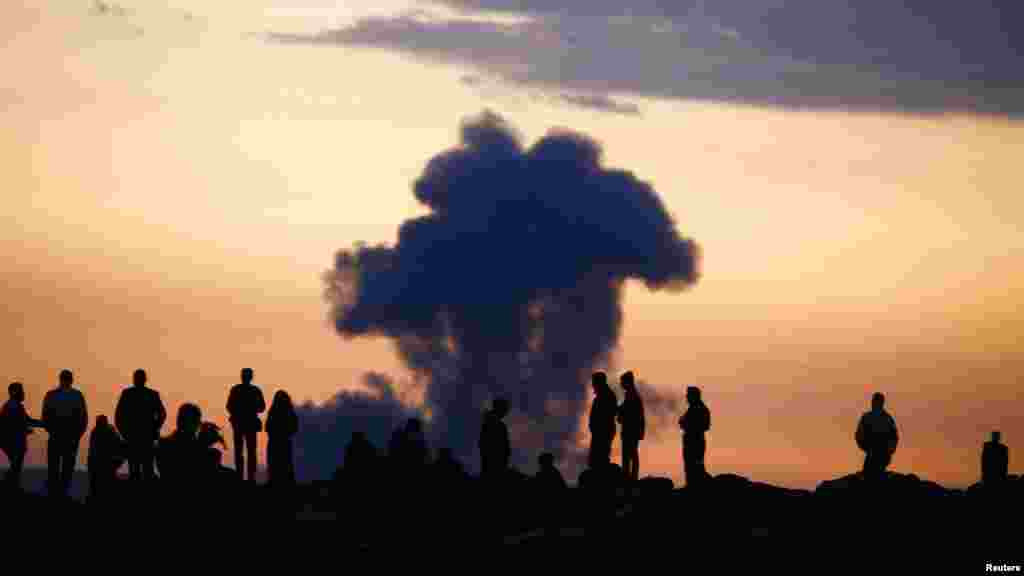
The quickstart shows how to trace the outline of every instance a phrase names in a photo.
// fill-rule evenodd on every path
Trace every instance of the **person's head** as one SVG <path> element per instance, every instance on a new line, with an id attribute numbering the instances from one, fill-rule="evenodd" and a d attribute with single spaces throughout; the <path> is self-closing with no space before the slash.
<path id="1" fill-rule="evenodd" d="M 1001 438 L 1001 433 L 998 431 L 994 431 L 992 432 L 991 433 L 991 438 L 992 442 L 997 443 L 999 443 Z"/>
<path id="2" fill-rule="evenodd" d="M 366 437 L 365 432 L 361 431 L 353 431 L 351 437 L 351 443 L 362 443 L 366 441 Z"/>
<path id="3" fill-rule="evenodd" d="M 592 387 L 595 393 L 597 394 L 601 393 L 608 387 L 607 382 L 607 376 L 605 372 L 601 371 L 597 371 L 592 374 Z"/>
<path id="4" fill-rule="evenodd" d="M 18 382 L 14 382 L 8 385 L 8 389 L 9 397 L 13 400 L 17 402 L 24 402 L 25 395 L 22 383 Z"/>
<path id="5" fill-rule="evenodd" d="M 191 437 L 196 435 L 202 422 L 202 414 L 200 409 L 197 405 L 190 403 L 185 403 L 178 410 L 176 422 L 176 426 L 179 431 Z"/>
<path id="6" fill-rule="evenodd" d="M 106 415 L 98 415 L 96 418 L 96 422 L 95 424 L 96 428 L 105 428 L 109 427 L 109 421 Z"/>
<path id="7" fill-rule="evenodd" d="M 508 400 L 503 397 L 498 397 L 493 400 L 492 406 L 492 410 L 495 415 L 499 418 L 503 418 L 509 413 L 510 407 Z"/>
<path id="8" fill-rule="evenodd" d="M 254 374 L 253 369 L 249 368 L 243 368 L 241 371 L 241 380 L 243 384 L 249 384 L 253 379 Z"/>
<path id="9" fill-rule="evenodd" d="M 686 396 L 687 402 L 693 404 L 701 401 L 701 391 L 698 387 L 694 386 L 688 386 L 686 392 Z"/>
<path id="10" fill-rule="evenodd" d="M 628 371 L 621 375 L 620 379 L 620 383 L 624 390 L 629 391 L 635 391 L 635 385 L 634 374 L 632 371 Z"/>
<path id="11" fill-rule="evenodd" d="M 284 409 L 288 409 L 292 407 L 292 402 L 289 394 L 283 390 L 278 390 L 273 397 L 272 408 Z"/>
<path id="12" fill-rule="evenodd" d="M 73 382 L 73 373 L 69 370 L 65 369 L 60 372 L 59 377 L 59 383 L 62 388 L 68 388 L 72 386 Z"/>
<path id="13" fill-rule="evenodd" d="M 408 418 L 406 425 L 406 430 L 411 433 L 417 433 L 421 430 L 422 426 L 421 421 L 417 418 Z"/>
<path id="14" fill-rule="evenodd" d="M 553 467 L 554 463 L 554 455 L 549 452 L 544 452 L 538 457 L 538 461 L 541 468 L 546 469 Z"/>
<path id="15" fill-rule="evenodd" d="M 884 408 L 885 398 L 883 394 L 879 392 L 875 392 L 872 396 L 871 402 L 873 410 L 880 410 Z"/>
<path id="16" fill-rule="evenodd" d="M 146 372 L 142 369 L 136 369 L 133 374 L 133 385 L 137 387 L 144 387 L 147 381 L 147 376 Z"/>

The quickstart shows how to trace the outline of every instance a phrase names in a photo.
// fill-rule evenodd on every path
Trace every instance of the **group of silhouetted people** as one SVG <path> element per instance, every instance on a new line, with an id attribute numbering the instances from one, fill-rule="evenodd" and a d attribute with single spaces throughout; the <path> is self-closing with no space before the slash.
<path id="1" fill-rule="evenodd" d="M 241 383 L 231 387 L 226 407 L 234 435 L 235 471 L 221 465 L 222 453 L 214 445 L 227 446 L 220 427 L 204 420 L 197 404 L 185 403 L 179 408 L 172 433 L 165 438 L 160 435 L 168 415 L 159 392 L 147 386 L 147 373 L 141 369 L 134 372 L 132 386 L 120 392 L 112 424 L 105 415 L 98 415 L 89 437 L 87 464 L 91 497 L 101 498 L 109 493 L 121 465 L 127 462 L 131 482 L 145 482 L 158 477 L 170 483 L 212 478 L 229 474 L 254 483 L 257 466 L 256 435 L 264 429 L 259 415 L 267 410 L 261 390 L 252 383 L 253 370 L 245 367 L 241 373 Z M 89 415 L 84 395 L 74 387 L 74 378 L 71 370 L 61 370 L 59 377 L 59 386 L 47 392 L 43 400 L 41 420 L 30 418 L 25 407 L 25 387 L 18 381 L 8 386 L 9 398 L 0 411 L 0 447 L 11 463 L 4 481 L 5 487 L 20 490 L 28 437 L 37 428 L 47 430 L 48 494 L 64 497 L 68 495 L 81 441 L 88 427 Z M 273 485 L 295 484 L 292 439 L 298 431 L 298 419 L 288 392 L 280 390 L 275 393 L 266 421 L 268 482 Z"/>
<path id="2" fill-rule="evenodd" d="M 257 435 L 265 429 L 259 416 L 266 411 L 268 485 L 288 486 L 296 483 L 292 443 L 300 425 L 288 392 L 277 390 L 268 412 L 262 391 L 253 382 L 253 369 L 241 370 L 241 382 L 230 389 L 226 406 L 233 434 L 235 469 L 224 468 L 218 444 L 227 447 L 219 426 L 203 420 L 199 406 L 187 402 L 179 408 L 171 435 L 160 437 L 167 415 L 160 393 L 148 386 L 145 370 L 134 371 L 133 385 L 120 393 L 112 425 L 104 414 L 98 416 L 89 438 L 88 457 L 90 496 L 100 498 L 109 493 L 119 467 L 127 460 L 130 481 L 143 482 L 155 479 L 154 463 L 162 480 L 183 484 L 230 478 L 254 482 L 257 469 Z M 88 411 L 84 395 L 74 387 L 72 371 L 62 370 L 59 376 L 59 386 L 44 395 L 41 420 L 30 417 L 25 407 L 24 385 L 16 381 L 8 386 L 9 398 L 0 411 L 0 447 L 11 464 L 4 480 L 7 486 L 19 489 L 29 435 L 36 428 L 47 430 L 48 490 L 51 495 L 67 496 L 81 440 L 88 428 Z M 622 471 L 627 481 L 639 480 L 639 442 L 645 438 L 645 411 L 632 370 L 619 377 L 624 396 L 621 406 L 603 371 L 592 373 L 593 398 L 588 425 L 591 438 L 587 463 L 591 470 L 609 468 L 613 443 L 621 428 Z M 860 416 L 854 437 L 857 445 L 865 454 L 862 477 L 882 479 L 900 440 L 894 417 L 885 410 L 885 395 L 875 392 L 871 398 L 872 409 Z M 698 487 L 710 478 L 704 463 L 707 446 L 705 435 L 711 428 L 711 415 L 698 387 L 691 386 L 686 389 L 687 409 L 677 422 L 682 433 L 682 457 L 687 487 Z M 511 410 L 508 400 L 498 396 L 483 415 L 478 442 L 482 480 L 503 479 L 509 472 L 513 446 L 505 419 Z M 431 462 L 421 420 L 411 417 L 393 433 L 387 448 L 392 473 L 409 474 Z M 362 431 L 355 431 L 344 453 L 345 471 L 355 481 L 368 480 L 377 459 L 377 451 Z M 982 449 L 982 483 L 996 485 L 1008 477 L 1008 451 L 996 431 Z M 556 489 L 567 486 L 550 452 L 538 456 L 537 484 Z M 442 477 L 460 478 L 466 473 L 447 448 L 440 449 L 435 465 Z"/>

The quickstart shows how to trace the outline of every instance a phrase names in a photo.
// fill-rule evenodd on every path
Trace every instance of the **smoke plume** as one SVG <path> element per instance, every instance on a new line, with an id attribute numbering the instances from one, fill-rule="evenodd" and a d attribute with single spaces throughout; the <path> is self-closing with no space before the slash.
<path id="1" fill-rule="evenodd" d="M 414 195 L 430 212 L 400 225 L 396 245 L 358 246 L 337 252 L 334 268 L 324 276 L 336 330 L 346 338 L 374 335 L 389 336 L 415 379 L 423 385 L 433 447 L 449 447 L 474 471 L 478 460 L 476 448 L 482 413 L 497 395 L 508 398 L 513 408 L 508 420 L 514 447 L 514 465 L 532 463 L 539 451 L 551 451 L 564 462 L 576 460 L 576 435 L 589 398 L 589 373 L 606 362 L 621 333 L 623 283 L 629 279 L 640 280 L 651 290 L 683 290 L 698 281 L 699 250 L 695 242 L 681 235 L 653 188 L 629 172 L 603 167 L 601 146 L 583 134 L 555 129 L 527 149 L 516 132 L 494 113 L 486 112 L 461 126 L 461 145 L 432 157 L 413 187 Z M 390 400 L 378 399 L 360 406 L 364 419 Z M 386 414 L 390 425 L 409 410 L 398 405 Z M 334 412 L 344 409 L 354 398 L 338 395 Z"/>

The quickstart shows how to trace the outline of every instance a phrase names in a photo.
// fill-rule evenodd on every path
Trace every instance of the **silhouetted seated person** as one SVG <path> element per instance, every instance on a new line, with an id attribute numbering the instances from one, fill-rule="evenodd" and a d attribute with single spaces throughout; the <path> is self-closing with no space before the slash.
<path id="1" fill-rule="evenodd" d="M 287 392 L 280 390 L 275 393 L 272 404 L 267 416 L 266 429 L 268 440 L 267 450 L 268 482 L 271 486 L 288 487 L 295 485 L 295 474 L 293 454 L 293 437 L 298 431 L 298 418 L 293 406 L 291 399 Z"/>
<path id="2" fill-rule="evenodd" d="M 12 382 L 8 388 L 9 398 L 0 410 L 0 447 L 8 459 L 9 466 L 4 479 L 5 488 L 21 491 L 21 478 L 27 446 L 27 436 L 33 432 L 32 428 L 40 428 L 44 426 L 43 422 L 30 417 L 24 406 L 25 394 L 21 382 Z"/>
<path id="3" fill-rule="evenodd" d="M 146 387 L 147 376 L 144 370 L 138 369 L 133 374 L 133 385 L 120 393 L 115 412 L 115 422 L 117 427 L 127 444 L 130 479 L 135 480 L 151 480 L 154 475 L 154 449 L 167 415 L 161 397 L 156 390 Z"/>
<path id="4" fill-rule="evenodd" d="M 621 424 L 622 467 L 628 480 L 635 481 L 639 479 L 639 443 L 645 436 L 645 416 L 642 400 L 635 386 L 633 371 L 628 371 L 621 376 L 621 384 L 624 390 L 624 400 L 618 411 L 618 420 Z"/>
<path id="5" fill-rule="evenodd" d="M 691 385 L 687 389 L 686 398 L 689 405 L 687 410 L 679 420 L 679 425 L 683 433 L 683 449 L 684 471 L 687 487 L 700 486 L 710 478 L 705 467 L 704 459 L 706 451 L 706 444 L 705 433 L 710 430 L 711 424 L 710 411 L 702 399 L 700 389 Z"/>
<path id="6" fill-rule="evenodd" d="M 984 443 L 982 454 L 982 483 L 987 486 L 1002 485 L 1008 478 L 1008 464 L 1009 460 L 1008 447 L 1000 442 L 1001 433 L 997 431 L 993 431 L 991 435 L 991 440 Z"/>
<path id="7" fill-rule="evenodd" d="M 607 382 L 607 375 L 603 372 L 595 372 L 592 376 L 592 386 L 595 396 L 589 416 L 589 430 L 591 434 L 591 440 L 588 464 L 591 469 L 597 469 L 605 467 L 611 462 L 611 451 L 613 442 L 616 435 L 616 418 L 618 411 L 617 399 Z"/>
<path id="8" fill-rule="evenodd" d="M 88 456 L 89 494 L 91 498 L 106 498 L 112 491 L 116 482 L 116 471 L 123 464 L 125 457 L 125 448 L 123 440 L 116 430 L 110 425 L 106 415 L 98 415 L 89 439 Z"/>
<path id="9" fill-rule="evenodd" d="M 864 479 L 879 480 L 885 478 L 885 470 L 891 461 L 892 456 L 898 444 L 898 432 L 894 419 L 884 408 L 885 398 L 882 393 L 877 392 L 872 395 L 872 409 L 861 416 L 855 435 L 855 439 L 859 448 L 865 452 L 863 471 Z"/>
<path id="10" fill-rule="evenodd" d="M 508 429 L 503 420 L 509 411 L 509 402 L 504 398 L 496 398 L 492 404 L 492 408 L 485 413 L 481 429 L 479 441 L 479 447 L 481 462 L 481 474 L 484 479 L 495 480 L 503 478 L 508 471 L 511 452 Z"/>
<path id="11" fill-rule="evenodd" d="M 202 472 L 207 468 L 210 457 L 198 435 L 202 420 L 200 408 L 194 404 L 186 403 L 179 408 L 176 421 L 176 428 L 169 437 L 159 440 L 157 462 L 161 478 L 167 482 L 183 487 L 198 482 L 201 478 Z"/>
<path id="12" fill-rule="evenodd" d="M 561 473 L 555 465 L 554 455 L 550 453 L 543 453 L 538 458 L 539 469 L 534 478 L 534 484 L 541 493 L 546 494 L 556 493 L 567 488 L 567 484 L 564 479 Z"/>
<path id="13" fill-rule="evenodd" d="M 462 463 L 455 459 L 450 448 L 446 447 L 439 449 L 437 459 L 434 463 L 435 477 L 444 482 L 449 482 L 456 483 L 466 479 L 466 475 Z"/>

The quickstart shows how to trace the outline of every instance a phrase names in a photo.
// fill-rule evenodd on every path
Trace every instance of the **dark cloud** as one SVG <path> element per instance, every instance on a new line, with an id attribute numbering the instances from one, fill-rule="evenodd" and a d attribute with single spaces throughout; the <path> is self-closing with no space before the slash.
<path id="1" fill-rule="evenodd" d="M 365 390 L 343 390 L 321 406 L 309 403 L 295 407 L 299 417 L 300 429 L 295 439 L 296 474 L 301 481 L 329 479 L 337 467 L 342 464 L 342 454 L 350 439 L 353 431 L 364 431 L 372 443 L 381 450 L 385 448 L 392 431 L 411 417 L 425 417 L 421 410 L 404 402 L 397 393 L 396 385 L 387 375 L 371 372 L 364 376 Z"/>
<path id="2" fill-rule="evenodd" d="M 1012 27 L 1024 19 L 1024 2 L 985 0 L 970 3 L 909 0 L 893 3 L 840 0 L 767 0 L 760 2 L 733 0 L 675 2 L 644 0 L 626 4 L 604 0 L 581 1 L 449 0 L 446 4 L 463 10 L 462 17 L 400 17 L 364 19 L 352 27 L 312 36 L 271 36 L 273 40 L 383 48 L 465 65 L 517 84 L 530 84 L 560 93 L 566 90 L 585 94 L 645 96 L 674 99 L 696 99 L 801 108 L 823 108 L 927 113 L 960 111 L 1018 118 L 1024 111 L 1024 43 Z M 483 18 L 481 12 L 506 12 L 528 17 L 512 22 Z"/>
<path id="3" fill-rule="evenodd" d="M 506 396 L 514 407 L 508 421 L 515 440 L 515 463 L 528 468 L 541 450 L 552 451 L 569 464 L 579 463 L 575 434 L 591 397 L 588 384 L 591 370 L 607 363 L 608 355 L 617 342 L 622 319 L 621 299 L 624 280 L 637 279 L 653 290 L 683 290 L 698 280 L 699 251 L 695 243 L 680 235 L 655 190 L 629 172 L 602 167 L 601 147 L 583 134 L 557 129 L 527 148 L 513 129 L 497 116 L 487 113 L 462 125 L 460 146 L 432 157 L 413 187 L 414 196 L 431 211 L 401 224 L 395 246 L 361 246 L 337 252 L 334 269 L 326 275 L 328 301 L 332 302 L 337 330 L 345 337 L 381 335 L 391 338 L 414 377 L 426 383 L 426 405 L 431 414 L 430 433 L 435 447 L 448 446 L 474 470 L 477 463 L 476 443 L 482 414 L 495 396 Z"/>

